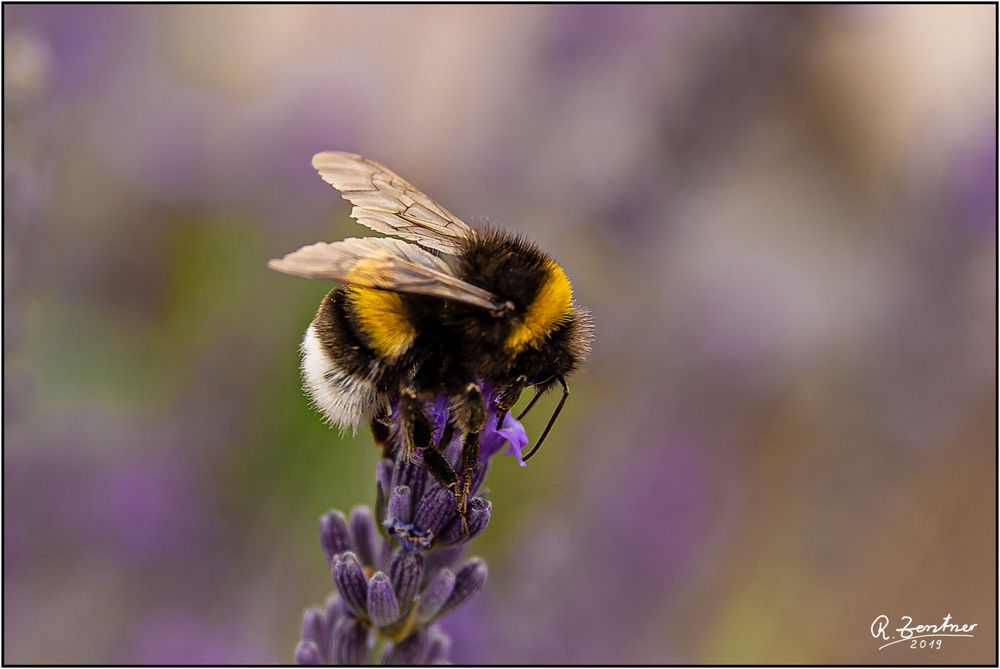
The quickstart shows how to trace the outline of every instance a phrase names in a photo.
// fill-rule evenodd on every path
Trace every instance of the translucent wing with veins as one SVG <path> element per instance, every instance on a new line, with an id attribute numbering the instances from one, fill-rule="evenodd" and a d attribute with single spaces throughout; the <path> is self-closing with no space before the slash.
<path id="1" fill-rule="evenodd" d="M 463 241 L 474 235 L 474 231 L 456 216 L 435 202 L 411 184 L 381 164 L 352 153 L 332 151 L 316 154 L 311 162 L 323 179 L 341 192 L 343 197 L 354 205 L 351 214 L 358 222 L 379 232 L 399 237 L 443 253 L 454 255 L 461 253 Z"/>
<path id="2" fill-rule="evenodd" d="M 441 259 L 415 245 L 395 239 L 370 237 L 366 238 L 353 238 L 331 243 L 321 242 L 306 246 L 281 258 L 269 261 L 268 266 L 277 271 L 302 277 L 327 279 L 360 286 L 406 293 L 420 294 L 459 301 L 489 310 L 505 309 L 505 303 L 491 293 L 455 277 L 448 265 Z"/>

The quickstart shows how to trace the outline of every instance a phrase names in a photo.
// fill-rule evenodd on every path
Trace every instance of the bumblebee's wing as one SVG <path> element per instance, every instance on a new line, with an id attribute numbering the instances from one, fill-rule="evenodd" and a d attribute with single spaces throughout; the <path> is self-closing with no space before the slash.
<path id="1" fill-rule="evenodd" d="M 408 182 L 381 164 L 352 153 L 331 151 L 315 154 L 311 163 L 323 179 L 341 192 L 343 197 L 354 205 L 351 214 L 358 222 L 377 231 L 415 242 L 427 248 L 454 255 L 461 251 L 463 241 L 476 233 L 456 216 L 432 200 Z"/>
<path id="2" fill-rule="evenodd" d="M 489 310 L 501 309 L 504 303 L 492 293 L 456 278 L 443 260 L 416 246 L 396 239 L 372 238 L 353 238 L 331 243 L 321 242 L 306 246 L 279 259 L 269 261 L 268 266 L 280 272 L 310 278 L 328 279 L 360 286 L 400 292 L 426 295 L 459 301 Z"/>

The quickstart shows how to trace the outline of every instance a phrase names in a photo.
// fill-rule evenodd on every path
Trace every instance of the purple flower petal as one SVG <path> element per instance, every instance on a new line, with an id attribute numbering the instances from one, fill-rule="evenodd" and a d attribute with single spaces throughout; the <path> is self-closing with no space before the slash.
<path id="1" fill-rule="evenodd" d="M 520 452 L 528 445 L 528 438 L 522 425 L 508 411 L 500 429 L 495 428 L 496 418 L 494 412 L 489 412 L 486 425 L 481 435 L 480 461 L 487 461 L 502 450 L 505 444 L 508 446 L 506 454 L 515 456 L 521 466 L 525 466 Z"/>
<path id="2" fill-rule="evenodd" d="M 517 460 L 521 468 L 527 466 L 522 457 L 522 450 L 526 448 L 529 441 L 524 427 L 512 416 L 508 413 L 503 423 L 502 429 L 496 431 L 509 443 L 505 455 L 513 455 Z"/>

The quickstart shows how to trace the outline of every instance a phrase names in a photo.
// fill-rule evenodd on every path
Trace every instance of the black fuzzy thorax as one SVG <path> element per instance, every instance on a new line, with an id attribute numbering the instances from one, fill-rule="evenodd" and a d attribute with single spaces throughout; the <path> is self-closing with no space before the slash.
<path id="1" fill-rule="evenodd" d="M 536 296 L 544 281 L 548 278 L 551 259 L 532 242 L 518 235 L 497 228 L 489 228 L 467 240 L 463 252 L 458 258 L 456 274 L 464 281 L 485 289 L 503 299 L 511 301 L 515 308 L 515 314 L 524 312 Z"/>
<path id="2" fill-rule="evenodd" d="M 412 346 L 394 361 L 381 358 L 368 344 L 354 317 L 343 287 L 331 291 L 321 308 L 317 322 L 322 344 L 340 366 L 373 382 L 382 394 L 393 397 L 407 386 L 426 394 L 462 395 L 468 384 L 484 380 L 500 385 L 522 376 L 529 383 L 549 385 L 556 375 L 570 373 L 578 363 L 569 343 L 577 326 L 575 315 L 571 315 L 538 346 L 530 347 L 515 357 L 505 350 L 504 344 L 549 276 L 551 259 L 532 242 L 502 230 L 488 229 L 468 240 L 461 254 L 446 258 L 459 278 L 492 293 L 513 306 L 509 311 L 495 312 L 440 298 L 400 293 L 406 317 L 417 334 Z"/>

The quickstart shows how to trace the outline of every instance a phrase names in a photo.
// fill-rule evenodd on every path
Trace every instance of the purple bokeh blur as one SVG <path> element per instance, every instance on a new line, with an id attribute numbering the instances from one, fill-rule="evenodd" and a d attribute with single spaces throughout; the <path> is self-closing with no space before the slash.
<path id="1" fill-rule="evenodd" d="M 503 457 L 486 480 L 494 515 L 471 549 L 491 565 L 486 589 L 445 621 L 457 663 L 996 663 L 996 6 L 228 6 L 4 5 L 4 660 L 13 663 L 283 663 L 291 661 L 303 607 L 321 600 L 333 586 L 315 542 L 316 520 L 327 509 L 371 502 L 376 452 L 365 435 L 341 435 L 323 426 L 300 393 L 297 342 L 328 285 L 279 276 L 264 263 L 309 242 L 363 234 L 340 199 L 309 167 L 313 152 L 352 150 L 386 163 L 473 225 L 487 220 L 534 238 L 563 265 L 597 325 L 593 355 L 545 448 L 524 468 Z M 934 657 L 898 646 L 878 652 L 868 627 L 878 613 L 935 623 L 948 613 L 979 625 L 974 639 L 950 639 Z M 554 397 L 525 423 L 530 438 L 539 433 Z"/>

